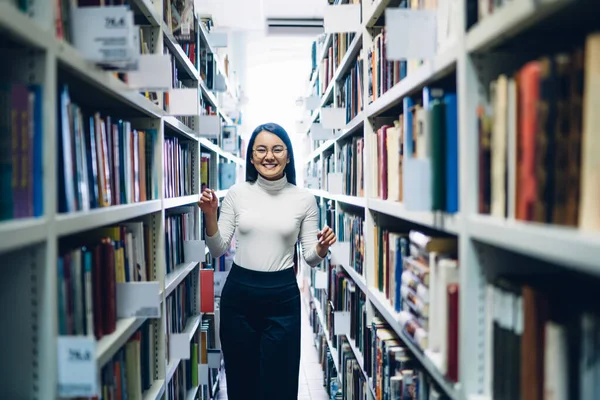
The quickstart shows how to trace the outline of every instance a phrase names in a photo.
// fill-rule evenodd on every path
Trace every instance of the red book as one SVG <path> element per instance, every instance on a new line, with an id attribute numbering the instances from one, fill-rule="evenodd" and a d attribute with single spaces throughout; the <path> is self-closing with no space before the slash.
<path id="1" fill-rule="evenodd" d="M 458 382 L 459 378 L 459 359 L 458 355 L 459 337 L 459 285 L 455 283 L 447 285 L 448 317 L 448 334 L 447 361 L 447 378 L 454 382 Z"/>
<path id="2" fill-rule="evenodd" d="M 201 301 L 200 308 L 202 313 L 210 313 L 214 312 L 214 269 L 200 269 L 200 297 Z"/>
<path id="3" fill-rule="evenodd" d="M 537 198 L 537 188 L 535 168 L 535 142 L 538 123 L 537 110 L 540 94 L 540 67 L 539 62 L 533 61 L 526 64 L 521 70 L 519 76 L 519 92 L 518 96 L 520 119 L 517 135 L 518 147 L 517 158 L 517 184 L 516 215 L 517 219 L 529 221 L 533 220 L 535 203 Z"/>

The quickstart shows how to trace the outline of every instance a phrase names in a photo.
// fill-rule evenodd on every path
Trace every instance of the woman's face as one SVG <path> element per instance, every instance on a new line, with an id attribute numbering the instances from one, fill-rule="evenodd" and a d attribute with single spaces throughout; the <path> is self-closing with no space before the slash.
<path id="1" fill-rule="evenodd" d="M 276 135 L 267 131 L 263 131 L 256 136 L 252 152 L 252 157 L 251 161 L 260 175 L 267 179 L 272 180 L 280 179 L 284 175 L 284 170 L 289 160 L 288 150 L 283 141 Z"/>

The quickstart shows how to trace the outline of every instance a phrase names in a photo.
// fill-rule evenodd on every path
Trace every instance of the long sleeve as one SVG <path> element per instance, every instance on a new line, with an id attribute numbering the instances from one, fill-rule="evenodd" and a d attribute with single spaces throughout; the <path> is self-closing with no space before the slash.
<path id="1" fill-rule="evenodd" d="M 233 188 L 229 190 L 222 203 L 218 223 L 218 230 L 212 237 L 206 236 L 205 240 L 210 252 L 213 257 L 218 258 L 226 252 L 230 244 L 237 225 L 237 219 L 234 206 L 235 198 L 234 200 L 235 194 Z"/>
<path id="2" fill-rule="evenodd" d="M 303 256 L 308 265 L 312 267 L 318 265 L 323 259 L 317 252 L 316 247 L 318 240 L 317 235 L 319 231 L 318 222 L 318 209 L 315 198 L 311 194 L 307 202 L 307 209 L 305 217 L 300 228 L 300 239 L 302 247 Z"/>

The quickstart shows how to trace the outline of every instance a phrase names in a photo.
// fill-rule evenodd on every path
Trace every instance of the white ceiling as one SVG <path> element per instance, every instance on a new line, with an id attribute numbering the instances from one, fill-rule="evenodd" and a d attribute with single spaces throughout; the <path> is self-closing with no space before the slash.
<path id="1" fill-rule="evenodd" d="M 260 30 L 264 29 L 266 18 L 309 18 L 322 17 L 323 13 L 323 9 L 327 4 L 327 0 L 214 0 L 196 0 L 196 7 L 203 13 L 211 14 L 217 26 L 234 30 Z"/>

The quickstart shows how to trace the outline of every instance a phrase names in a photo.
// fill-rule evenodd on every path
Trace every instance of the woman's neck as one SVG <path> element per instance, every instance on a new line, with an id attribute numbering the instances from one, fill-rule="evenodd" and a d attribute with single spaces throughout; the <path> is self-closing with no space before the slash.
<path id="1" fill-rule="evenodd" d="M 271 192 L 276 192 L 281 190 L 286 187 L 287 183 L 288 183 L 285 174 L 278 179 L 270 180 L 266 178 L 259 174 L 258 173 L 257 182 L 258 186 L 266 191 Z"/>

